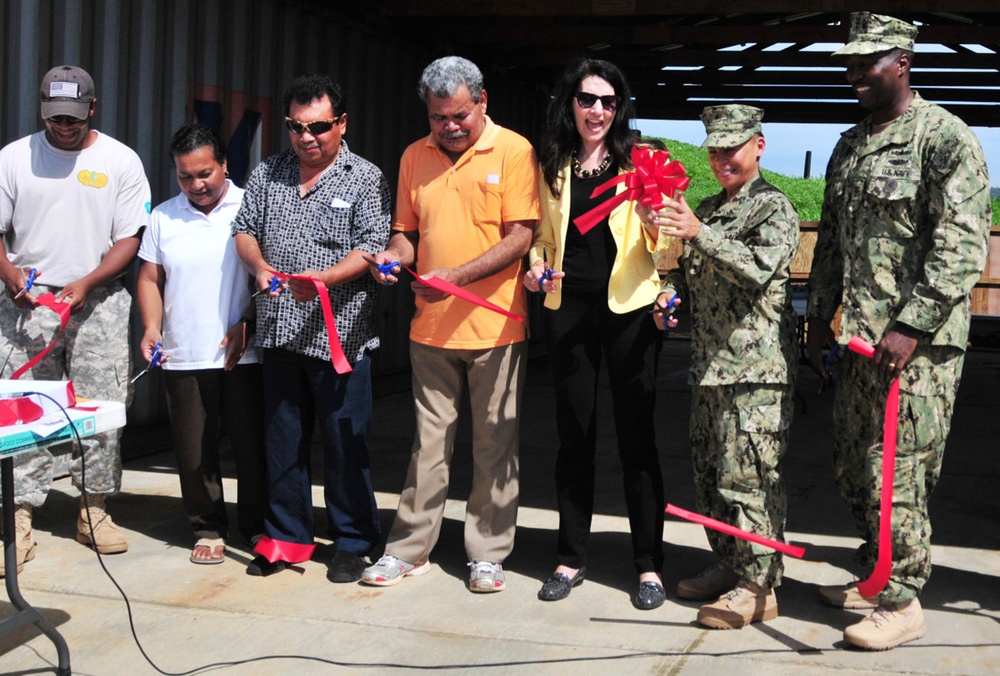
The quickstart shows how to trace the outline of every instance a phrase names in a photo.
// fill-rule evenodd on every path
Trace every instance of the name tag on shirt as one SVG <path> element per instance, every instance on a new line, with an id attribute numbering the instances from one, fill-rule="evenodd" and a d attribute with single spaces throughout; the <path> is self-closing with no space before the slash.
<path id="1" fill-rule="evenodd" d="M 487 174 L 486 179 L 486 184 L 500 184 L 500 176 L 495 174 Z"/>
<path id="2" fill-rule="evenodd" d="M 332 208 L 350 208 L 351 204 L 339 198 L 333 198 L 329 205 Z"/>

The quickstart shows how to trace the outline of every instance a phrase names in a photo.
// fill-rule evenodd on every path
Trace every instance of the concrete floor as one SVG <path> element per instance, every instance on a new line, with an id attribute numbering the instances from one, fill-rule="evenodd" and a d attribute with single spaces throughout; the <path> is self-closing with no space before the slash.
<path id="1" fill-rule="evenodd" d="M 841 631 L 863 613 L 829 608 L 816 601 L 816 586 L 851 580 L 850 555 L 859 543 L 832 481 L 830 393 L 817 394 L 818 378 L 802 368 L 792 443 L 784 468 L 789 496 L 788 539 L 808 549 L 803 560 L 786 558 L 786 579 L 778 594 L 781 615 L 774 621 L 732 632 L 709 631 L 694 623 L 697 605 L 672 598 L 657 611 L 639 612 L 628 603 L 635 583 L 607 390 L 602 387 L 597 502 L 587 580 L 564 601 L 544 604 L 534 597 L 553 566 L 557 518 L 552 477 L 556 444 L 551 381 L 543 359 L 532 359 L 522 413 L 521 502 L 515 551 L 505 564 L 507 591 L 494 595 L 470 594 L 461 531 L 469 479 L 468 424 L 460 430 L 445 522 L 430 574 L 384 589 L 329 583 L 324 576 L 332 545 L 322 538 L 313 561 L 265 579 L 244 575 L 250 552 L 232 545 L 222 566 L 194 566 L 187 559 L 192 540 L 184 520 L 172 453 L 160 452 L 126 462 L 123 493 L 108 504 L 130 540 L 129 552 L 103 561 L 129 598 L 137 635 L 149 657 L 166 672 L 215 671 L 248 674 L 321 674 L 355 671 L 564 674 L 651 673 L 797 674 L 803 671 L 910 674 L 997 674 L 1000 664 L 1000 350 L 969 353 L 941 481 L 932 501 L 935 571 L 922 596 L 930 633 L 923 639 L 883 654 L 842 649 Z M 62 478 L 34 519 L 38 555 L 19 578 L 23 593 L 68 639 L 74 674 L 154 674 L 132 639 L 126 606 L 92 551 L 74 542 L 76 491 Z M 658 434 L 669 502 L 694 510 L 687 433 L 689 343 L 674 339 L 663 346 L 658 385 Z M 407 388 L 379 382 L 373 438 L 373 471 L 384 530 L 390 525 L 407 464 L 413 428 L 412 402 Z M 665 583 L 669 590 L 713 561 L 702 528 L 670 517 L 667 521 Z M 53 673 L 56 650 L 33 627 L 0 638 L 0 673 Z M 313 489 L 318 524 L 323 525 L 322 489 Z M 235 499 L 235 483 L 227 481 L 227 498 Z M 13 611 L 0 601 L 0 617 Z"/>

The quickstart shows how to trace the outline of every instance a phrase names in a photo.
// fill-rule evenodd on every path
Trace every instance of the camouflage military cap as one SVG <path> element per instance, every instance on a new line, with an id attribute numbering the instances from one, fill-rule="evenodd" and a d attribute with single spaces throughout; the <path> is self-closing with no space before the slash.
<path id="1" fill-rule="evenodd" d="M 711 106 L 704 108 L 700 117 L 704 124 L 708 136 L 701 147 L 728 148 L 734 148 L 740 146 L 756 133 L 761 133 L 761 121 L 764 110 L 752 106 L 736 104 L 729 105 Z"/>
<path id="2" fill-rule="evenodd" d="M 834 52 L 833 56 L 839 56 L 855 54 L 864 55 L 888 51 L 896 48 L 913 51 L 917 30 L 915 26 L 893 17 L 866 12 L 856 12 L 851 14 L 851 23 L 849 41 L 844 47 Z"/>

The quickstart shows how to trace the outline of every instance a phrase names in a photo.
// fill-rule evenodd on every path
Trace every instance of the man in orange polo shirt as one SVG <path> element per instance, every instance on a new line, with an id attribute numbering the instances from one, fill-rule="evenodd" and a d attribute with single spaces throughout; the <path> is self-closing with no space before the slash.
<path id="1" fill-rule="evenodd" d="M 362 582 L 378 586 L 396 585 L 402 578 L 428 572 L 428 557 L 439 536 L 448 485 L 462 386 L 468 382 L 472 411 L 474 475 L 466 512 L 465 545 L 471 568 L 469 587 L 472 592 L 499 592 L 505 585 L 502 563 L 512 550 L 518 501 L 518 411 L 527 353 L 525 324 L 413 280 L 417 308 L 410 330 L 410 351 L 417 426 L 409 470 L 383 557 L 363 572 Z M 479 69 L 467 59 L 452 56 L 438 59 L 424 70 L 418 92 L 427 105 L 431 134 L 407 147 L 401 160 L 395 221 L 388 249 L 374 257 L 379 264 L 417 265 L 421 276 L 449 281 L 517 315 L 524 316 L 527 302 L 519 280 L 535 223 L 540 214 L 536 158 L 526 138 L 493 123 L 486 114 L 487 96 Z M 398 267 L 386 275 L 372 266 L 372 273 L 380 283 L 395 284 L 400 276 Z"/>

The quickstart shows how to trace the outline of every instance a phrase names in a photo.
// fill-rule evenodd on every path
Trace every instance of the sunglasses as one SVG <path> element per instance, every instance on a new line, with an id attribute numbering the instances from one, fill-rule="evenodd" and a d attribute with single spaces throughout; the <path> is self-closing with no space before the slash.
<path id="1" fill-rule="evenodd" d="M 293 119 L 289 117 L 285 117 L 285 124 L 288 130 L 296 134 L 301 134 L 307 131 L 314 136 L 323 134 L 331 130 L 333 126 L 337 123 L 341 116 L 337 116 L 330 120 L 313 121 L 309 123 L 304 123 Z"/>
<path id="2" fill-rule="evenodd" d="M 612 95 L 599 96 L 588 92 L 578 92 L 573 95 L 582 109 L 591 109 L 599 100 L 605 110 L 615 110 L 619 102 L 619 97 Z"/>
<path id="3" fill-rule="evenodd" d="M 47 121 L 55 125 L 67 126 L 78 125 L 87 121 L 87 117 L 82 119 L 66 115 L 59 115 L 47 118 Z"/>

